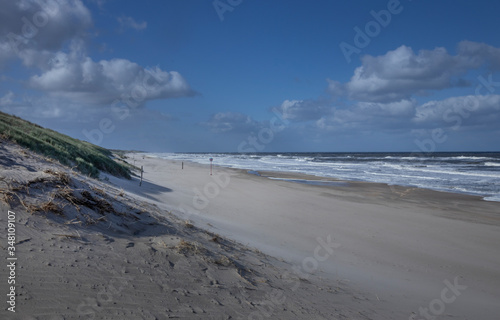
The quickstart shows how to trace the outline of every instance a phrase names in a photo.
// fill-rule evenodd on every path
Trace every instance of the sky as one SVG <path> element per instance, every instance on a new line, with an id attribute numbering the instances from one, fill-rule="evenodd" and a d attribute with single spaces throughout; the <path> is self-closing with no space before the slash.
<path id="1" fill-rule="evenodd" d="M 18 0 L 0 0 L 0 110 L 23 118 L 43 126 L 107 148 L 161 152 L 381 152 L 403 151 L 428 154 L 443 151 L 500 151 L 500 25 L 498 1 L 427 0 L 318 0 L 314 1 L 282 0 Z"/>

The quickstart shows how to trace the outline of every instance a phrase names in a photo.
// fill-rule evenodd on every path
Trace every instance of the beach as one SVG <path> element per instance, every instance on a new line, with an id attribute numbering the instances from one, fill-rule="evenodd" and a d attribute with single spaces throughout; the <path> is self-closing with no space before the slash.
<path id="1" fill-rule="evenodd" d="M 214 166 L 211 174 L 208 165 L 154 158 L 139 154 L 128 154 L 128 162 L 144 168 L 142 185 L 138 171 L 131 181 L 102 173 L 100 180 L 90 179 L 14 145 L 3 144 L 1 149 L 3 193 L 1 227 L 7 229 L 9 210 L 15 212 L 16 252 L 16 313 L 2 310 L 2 318 L 11 319 L 268 319 L 431 319 L 435 318 L 465 319 L 497 319 L 500 276 L 498 246 L 500 239 L 500 203 L 483 201 L 480 197 L 372 183 L 341 181 L 311 176 L 271 172 L 249 173 L 245 170 Z M 33 211 L 37 200 L 65 189 L 71 188 L 73 196 L 59 201 L 60 214 Z M 10 293 L 7 281 L 10 272 L 5 266 L 1 270 L 2 292 Z M 292 182 L 287 179 L 319 181 L 311 184 Z M 8 246 L 5 237 L 1 248 L 7 258 Z M 18 194 L 8 200 L 8 189 Z M 29 189 L 14 189 L 19 184 L 24 184 Z"/>
<path id="2" fill-rule="evenodd" d="M 500 257 L 497 248 L 500 238 L 500 203 L 484 201 L 479 197 L 406 187 L 398 187 L 372 183 L 351 182 L 338 186 L 318 186 L 270 179 L 265 176 L 293 179 L 333 180 L 292 174 L 262 172 L 260 177 L 242 170 L 215 167 L 211 177 L 209 166 L 184 162 L 184 170 L 180 162 L 150 158 L 136 159 L 145 169 L 145 181 L 172 189 L 172 192 L 149 193 L 149 199 L 181 216 L 191 220 L 197 225 L 223 235 L 275 257 L 282 258 L 304 272 L 304 268 L 323 278 L 348 283 L 350 287 L 363 293 L 366 299 L 375 305 L 376 309 L 370 316 L 374 319 L 425 319 L 425 311 L 419 312 L 421 308 L 427 309 L 430 316 L 446 316 L 458 319 L 493 319 L 497 317 L 497 305 Z M 328 238 L 333 242 L 331 256 L 314 259 L 314 251 L 320 242 Z"/>
<path id="3" fill-rule="evenodd" d="M 181 188 L 156 184 L 146 178 L 140 187 L 137 175 L 131 181 L 103 175 L 99 181 L 83 175 L 52 160 L 33 153 L 5 140 L 0 146 L 0 226 L 5 232 L 1 244 L 5 265 L 0 269 L 1 291 L 6 300 L 0 314 L 1 319 L 268 319 L 369 319 L 370 305 L 365 303 L 362 308 L 352 301 L 364 298 L 339 281 L 324 281 L 318 277 L 294 272 L 291 264 L 196 225 L 188 218 L 175 215 L 161 199 L 173 195 L 180 198 L 169 198 L 169 203 L 180 203 L 183 199 Z"/>

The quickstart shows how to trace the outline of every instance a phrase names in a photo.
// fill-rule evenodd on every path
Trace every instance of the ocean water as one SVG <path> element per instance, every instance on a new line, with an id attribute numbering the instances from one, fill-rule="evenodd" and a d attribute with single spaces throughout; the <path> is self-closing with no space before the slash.
<path id="1" fill-rule="evenodd" d="M 434 153 L 427 155 L 408 153 L 264 153 L 252 154 L 230 153 L 161 153 L 149 154 L 154 156 L 167 159 L 191 161 L 206 164 L 210 163 L 209 159 L 213 158 L 214 165 L 257 171 L 275 171 L 303 173 L 323 177 L 329 177 L 347 180 L 377 182 L 393 185 L 411 186 L 436 190 L 477 195 L 481 196 L 490 201 L 500 201 L 500 153 L 450 153 Z"/>

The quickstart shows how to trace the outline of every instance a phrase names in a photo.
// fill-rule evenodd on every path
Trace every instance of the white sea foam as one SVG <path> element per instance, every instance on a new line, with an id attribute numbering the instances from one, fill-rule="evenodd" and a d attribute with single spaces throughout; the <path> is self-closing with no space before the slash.
<path id="1" fill-rule="evenodd" d="M 485 162 L 484 166 L 485 164 L 485 166 L 500 167 L 500 163 L 494 162 Z"/>
<path id="2" fill-rule="evenodd" d="M 499 201 L 500 187 L 500 153 L 484 155 L 478 154 L 438 154 L 419 157 L 412 154 L 339 154 L 330 153 L 300 154 L 287 153 L 271 154 L 255 154 L 217 153 L 213 154 L 199 153 L 172 153 L 168 154 L 154 154 L 158 157 L 177 160 L 186 160 L 206 164 L 210 163 L 209 158 L 213 158 L 215 165 L 258 171 L 280 171 L 304 173 L 324 177 L 330 177 L 348 180 L 379 182 L 397 185 L 415 186 L 437 190 L 472 194 L 484 196 L 493 201 Z"/>

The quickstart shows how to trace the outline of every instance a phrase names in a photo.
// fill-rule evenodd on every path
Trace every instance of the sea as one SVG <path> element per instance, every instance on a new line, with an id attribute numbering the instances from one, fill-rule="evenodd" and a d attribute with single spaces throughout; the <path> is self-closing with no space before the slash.
<path id="1" fill-rule="evenodd" d="M 243 169 L 256 174 L 260 171 L 273 171 L 301 173 L 322 177 L 353 181 L 362 181 L 384 183 L 391 185 L 411 186 L 428 189 L 482 196 L 487 201 L 500 201 L 500 152 L 451 152 L 439 153 L 429 154 L 403 153 L 257 153 L 253 154 L 231 153 L 155 153 L 150 155 L 165 159 L 189 161 L 205 164 L 209 164 L 212 157 L 214 165 Z"/>

